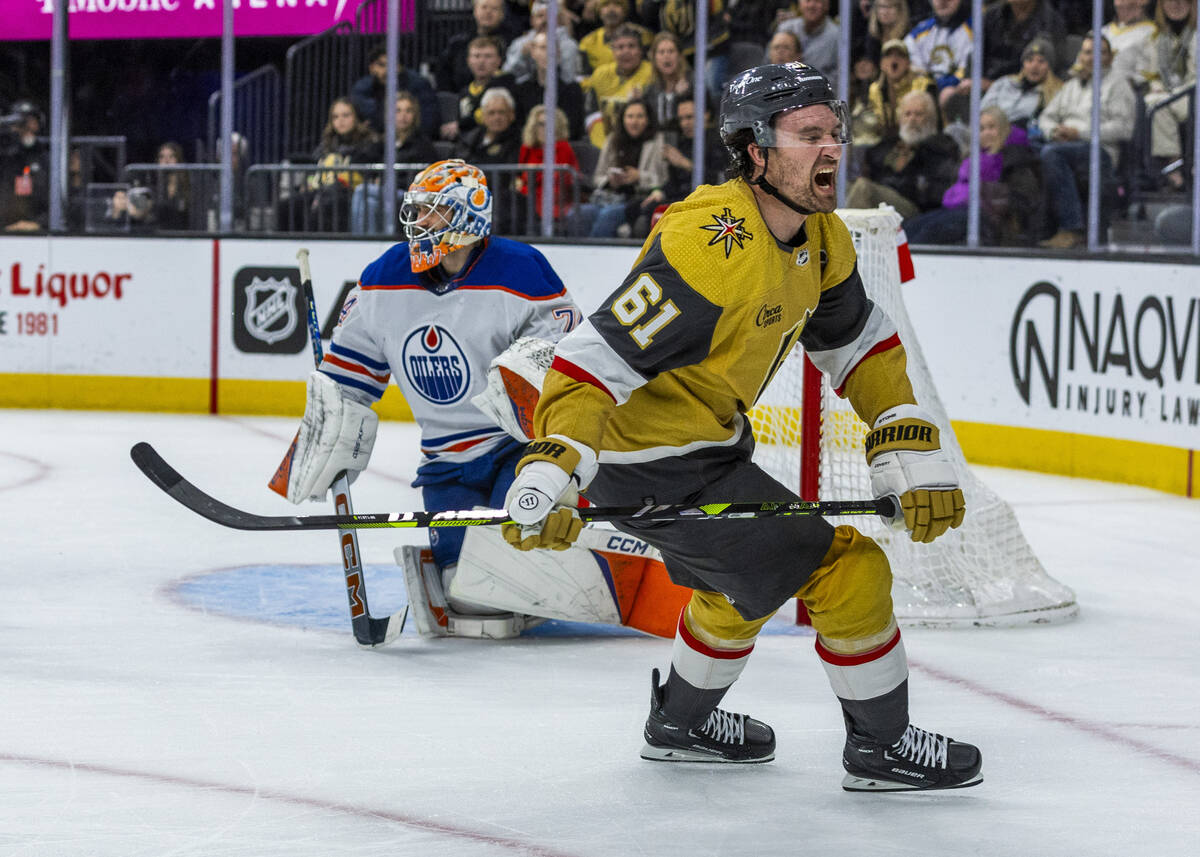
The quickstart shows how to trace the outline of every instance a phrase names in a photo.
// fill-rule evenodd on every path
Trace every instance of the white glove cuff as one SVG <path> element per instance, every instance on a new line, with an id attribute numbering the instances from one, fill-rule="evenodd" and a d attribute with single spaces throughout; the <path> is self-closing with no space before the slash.
<path id="1" fill-rule="evenodd" d="M 594 478 L 598 469 L 598 460 L 597 453 L 587 446 L 566 436 L 560 435 L 550 435 L 550 437 L 561 442 L 577 451 L 580 457 L 577 465 L 572 475 L 578 484 L 578 490 L 584 490 Z"/>
<path id="2" fill-rule="evenodd" d="M 912 404 L 901 404 L 887 410 L 879 415 L 873 424 L 872 429 L 878 428 L 899 419 L 915 419 L 925 421 L 937 427 L 938 423 L 932 414 L 918 405 Z"/>

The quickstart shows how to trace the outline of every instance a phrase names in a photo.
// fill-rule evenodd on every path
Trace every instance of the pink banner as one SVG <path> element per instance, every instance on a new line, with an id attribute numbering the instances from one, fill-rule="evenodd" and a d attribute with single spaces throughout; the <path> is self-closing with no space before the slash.
<path id="1" fill-rule="evenodd" d="M 123 39 L 219 37 L 222 33 L 224 0 L 68 0 L 69 39 Z M 353 22 L 355 11 L 363 0 L 234 0 L 234 31 L 237 36 L 309 35 L 320 32 L 342 21 Z M 0 0 L 0 40 L 46 40 L 51 38 L 52 13 L 56 0 Z M 412 1 L 401 3 L 411 9 Z"/>

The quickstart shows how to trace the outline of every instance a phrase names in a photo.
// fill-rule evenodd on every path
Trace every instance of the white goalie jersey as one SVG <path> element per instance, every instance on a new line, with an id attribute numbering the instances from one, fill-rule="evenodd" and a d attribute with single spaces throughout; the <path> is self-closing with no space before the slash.
<path id="1" fill-rule="evenodd" d="M 349 293 L 320 370 L 338 383 L 347 395 L 367 405 L 379 400 L 393 375 L 422 431 L 423 464 L 463 462 L 485 454 L 508 439 L 509 434 L 470 402 L 486 389 L 489 363 L 515 340 L 528 335 L 555 342 L 580 322 L 582 316 L 555 272 L 538 250 L 515 241 L 495 237 L 442 294 L 427 288 L 410 268 L 407 244 L 397 244 L 364 271 L 357 288 Z"/>

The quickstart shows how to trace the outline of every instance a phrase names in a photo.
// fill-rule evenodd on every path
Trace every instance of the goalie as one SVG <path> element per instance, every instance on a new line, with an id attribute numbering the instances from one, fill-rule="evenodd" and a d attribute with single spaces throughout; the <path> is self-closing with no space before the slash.
<path id="1" fill-rule="evenodd" d="M 797 341 L 870 427 L 866 450 L 875 495 L 896 497 L 901 513 L 895 522 L 922 543 L 934 540 L 963 520 L 964 503 L 954 466 L 940 449 L 937 426 L 918 405 L 907 377 L 905 351 L 890 320 L 866 297 L 849 231 L 835 212 L 837 171 L 848 136 L 848 113 L 822 74 L 800 63 L 753 67 L 730 81 L 722 102 L 720 129 L 736 178 L 720 186 L 702 186 L 667 211 L 645 242 L 634 267 L 608 301 L 558 344 L 535 415 L 536 440 L 522 459 L 505 505 L 516 524 L 505 525 L 505 538 L 522 550 L 568 544 L 578 529 L 573 504 L 577 489 L 599 505 L 799 500 L 750 461 L 754 440 L 746 415 Z M 659 548 L 673 581 L 696 590 L 678 620 L 668 678 L 654 671 L 642 757 L 648 760 L 753 763 L 774 758 L 775 734 L 764 722 L 716 707 L 745 666 L 764 622 L 793 595 L 804 601 L 817 634 L 816 650 L 839 702 L 846 726 L 843 788 L 852 791 L 942 789 L 979 783 L 982 757 L 976 747 L 914 726 L 909 721 L 907 661 L 891 603 L 891 571 L 880 547 L 848 525 L 835 528 L 816 517 L 782 517 L 719 523 L 686 522 L 618 525 Z"/>
<path id="2" fill-rule="evenodd" d="M 270 486 L 294 503 L 321 498 L 341 470 L 352 479 L 368 465 L 379 419 L 371 407 L 383 394 L 393 374 L 420 427 L 422 460 L 415 479 L 427 511 L 501 506 L 526 439 L 512 436 L 503 426 L 516 426 L 521 403 L 506 402 L 510 413 L 484 414 L 472 402 L 486 390 L 490 362 L 517 340 L 544 351 L 583 318 L 548 261 L 534 247 L 491 235 L 492 195 L 483 171 L 459 159 L 434 163 L 419 174 L 406 192 L 399 217 L 408 242 L 394 245 L 363 271 L 357 287 L 348 294 L 322 364 L 308 378 L 306 410 L 296 439 Z M 618 623 L 631 619 L 653 551 L 622 536 L 616 545 L 591 544 L 604 551 L 577 549 L 552 557 L 520 558 L 510 552 L 494 527 L 429 529 L 430 550 L 408 545 L 397 549 L 416 626 L 421 634 L 503 638 L 517 635 L 539 617 Z M 512 359 L 518 372 L 530 370 L 520 347 Z M 674 590 L 663 571 L 656 591 Z M 661 620 L 642 629 L 663 634 Z M 645 606 L 654 587 L 644 587 Z"/>

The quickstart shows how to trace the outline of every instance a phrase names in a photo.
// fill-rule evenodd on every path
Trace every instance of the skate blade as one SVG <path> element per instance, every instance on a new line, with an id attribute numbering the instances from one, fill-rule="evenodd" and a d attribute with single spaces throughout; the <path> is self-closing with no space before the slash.
<path id="1" fill-rule="evenodd" d="M 640 754 L 640 758 L 651 761 L 705 763 L 732 764 L 754 764 L 768 762 L 774 760 L 774 753 L 764 757 L 748 759 L 730 759 L 704 752 L 670 747 L 659 747 L 646 743 Z"/>
<path id="2" fill-rule="evenodd" d="M 842 782 L 842 788 L 847 791 L 854 792 L 898 792 L 931 791 L 966 788 L 979 784 L 984 780 L 982 774 L 978 774 L 969 781 L 955 785 L 943 786 L 918 786 L 876 778 L 865 778 L 847 773 Z"/>

